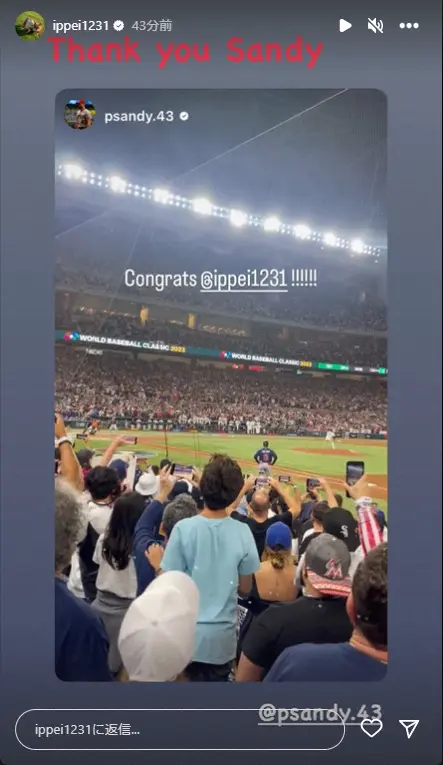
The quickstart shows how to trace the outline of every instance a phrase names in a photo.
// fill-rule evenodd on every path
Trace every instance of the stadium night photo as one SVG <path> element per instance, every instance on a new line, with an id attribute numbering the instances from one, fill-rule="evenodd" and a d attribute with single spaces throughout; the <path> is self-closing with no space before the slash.
<path id="1" fill-rule="evenodd" d="M 56 672 L 59 679 L 75 682 L 210 682 L 379 681 L 387 672 L 388 421 L 387 416 L 387 106 L 384 94 L 374 90 L 224 90 L 89 91 L 59 94 L 55 138 L 55 525 L 56 571 L 55 596 Z M 124 120 L 124 114 L 150 114 L 150 119 Z"/>

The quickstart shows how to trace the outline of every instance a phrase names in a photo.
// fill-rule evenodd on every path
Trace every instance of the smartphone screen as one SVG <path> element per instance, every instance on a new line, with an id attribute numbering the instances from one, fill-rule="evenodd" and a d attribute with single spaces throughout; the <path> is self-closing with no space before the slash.
<path id="1" fill-rule="evenodd" d="M 256 487 L 263 487 L 268 485 L 268 479 L 269 478 L 260 476 L 260 477 L 257 478 L 256 483 Z"/>
<path id="2" fill-rule="evenodd" d="M 308 478 L 306 481 L 306 490 L 308 491 L 312 491 L 312 490 L 317 488 L 320 486 L 320 482 L 318 479 L 314 478 Z"/>
<path id="3" fill-rule="evenodd" d="M 290 483 L 290 479 L 291 480 L 289 475 L 279 475 L 278 478 L 279 482 L 284 483 Z"/>
<path id="4" fill-rule="evenodd" d="M 133 436 L 125 436 L 124 439 L 125 443 L 133 445 L 136 445 L 137 443 L 137 437 Z"/>
<path id="5" fill-rule="evenodd" d="M 178 463 L 173 465 L 171 472 L 175 477 L 182 478 L 191 479 L 193 472 L 193 467 L 191 466 L 179 464 Z"/>
<path id="6" fill-rule="evenodd" d="M 365 465 L 363 461 L 350 461 L 346 463 L 346 483 L 350 486 L 354 485 L 364 475 L 365 471 Z"/>

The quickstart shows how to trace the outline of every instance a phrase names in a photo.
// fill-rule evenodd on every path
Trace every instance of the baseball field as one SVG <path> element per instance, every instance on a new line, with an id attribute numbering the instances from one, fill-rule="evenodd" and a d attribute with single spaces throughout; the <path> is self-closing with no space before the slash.
<path id="1" fill-rule="evenodd" d="M 167 446 L 169 460 L 174 462 L 202 467 L 214 452 L 226 453 L 237 460 L 246 473 L 253 472 L 256 467 L 252 457 L 266 437 L 271 447 L 278 455 L 278 461 L 273 470 L 274 475 L 289 474 L 302 493 L 305 489 L 307 477 L 324 477 L 329 481 L 334 491 L 344 494 L 343 486 L 346 462 L 352 460 L 362 460 L 372 489 L 372 496 L 382 510 L 387 511 L 387 441 L 359 440 L 336 441 L 335 450 L 321 439 L 313 438 L 256 436 L 197 433 L 168 433 L 166 442 L 165 433 L 156 431 L 130 431 L 127 435 L 137 436 L 137 445 L 126 449 L 135 451 L 149 463 L 158 464 L 165 455 Z M 115 433 L 101 431 L 87 441 L 87 447 L 102 452 L 115 437 Z M 352 510 L 352 501 L 345 499 L 344 505 Z M 77 441 L 76 449 L 84 448 L 85 442 Z"/>

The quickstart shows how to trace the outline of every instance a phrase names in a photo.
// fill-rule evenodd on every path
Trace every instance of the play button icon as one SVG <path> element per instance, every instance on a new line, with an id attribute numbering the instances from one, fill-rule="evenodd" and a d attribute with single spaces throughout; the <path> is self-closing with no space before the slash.
<path id="1" fill-rule="evenodd" d="M 346 20 L 342 19 L 340 19 L 339 24 L 339 32 L 343 33 L 344 32 L 348 31 L 352 26 L 352 24 Z"/>

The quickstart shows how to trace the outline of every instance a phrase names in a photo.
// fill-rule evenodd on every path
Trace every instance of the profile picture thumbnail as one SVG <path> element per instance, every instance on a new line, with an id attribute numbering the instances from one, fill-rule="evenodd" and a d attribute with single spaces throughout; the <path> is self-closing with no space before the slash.
<path id="1" fill-rule="evenodd" d="M 64 117 L 65 121 L 72 129 L 79 130 L 84 130 L 90 128 L 95 120 L 96 112 L 95 108 L 91 101 L 83 99 L 71 99 L 66 105 L 64 111 Z"/>
<path id="2" fill-rule="evenodd" d="M 45 32 L 45 22 L 42 16 L 38 13 L 34 11 L 25 11 L 16 18 L 15 27 L 17 35 L 23 39 L 30 40 L 35 40 L 40 38 Z"/>

